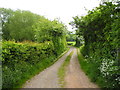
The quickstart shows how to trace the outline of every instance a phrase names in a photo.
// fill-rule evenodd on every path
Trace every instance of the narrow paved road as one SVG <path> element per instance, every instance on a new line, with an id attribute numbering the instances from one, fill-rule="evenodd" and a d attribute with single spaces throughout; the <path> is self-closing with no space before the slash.
<path id="1" fill-rule="evenodd" d="M 57 73 L 59 68 L 62 64 L 66 58 L 73 49 L 74 48 L 70 48 L 70 50 L 63 56 L 55 63 L 51 66 L 40 73 L 32 78 L 31 80 L 27 81 L 25 85 L 24 84 L 23 88 L 60 88 L 60 85 L 58 84 L 59 82 L 57 81 L 59 81 Z"/>
<path id="2" fill-rule="evenodd" d="M 78 59 L 77 53 L 77 49 L 76 48 L 72 49 L 74 50 L 74 52 L 71 58 L 70 63 L 67 69 L 66 74 L 65 81 L 66 83 L 65 88 L 98 88 L 98 86 L 91 82 L 90 81 L 83 71 L 81 70 L 80 65 Z"/>

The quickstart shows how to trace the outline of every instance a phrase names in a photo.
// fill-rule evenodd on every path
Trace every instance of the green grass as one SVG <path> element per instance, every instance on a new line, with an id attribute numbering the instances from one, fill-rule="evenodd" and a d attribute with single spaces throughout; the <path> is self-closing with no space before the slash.
<path id="1" fill-rule="evenodd" d="M 68 40 L 67 45 L 73 46 L 77 43 L 75 41 L 71 41 L 70 43 Z"/>
<path id="2" fill-rule="evenodd" d="M 96 72 L 98 71 L 96 71 L 96 68 L 93 68 L 95 65 L 94 64 L 91 64 L 85 61 L 85 60 L 82 54 L 81 54 L 81 52 L 79 51 L 79 47 L 77 53 L 78 54 L 79 63 L 80 63 L 80 65 L 83 70 L 90 79 L 92 82 L 95 82 L 96 81 L 97 73 Z M 80 50 L 83 48 L 80 48 Z M 91 72 L 94 72 L 94 73 L 91 73 Z M 96 73 L 96 74 L 95 73 Z M 96 75 L 96 76 L 95 76 Z"/>
<path id="3" fill-rule="evenodd" d="M 80 63 L 81 68 L 89 78 L 92 82 L 96 83 L 99 87 L 102 87 L 102 84 L 106 84 L 104 83 L 104 79 L 103 78 L 99 76 L 98 69 L 94 67 L 97 67 L 97 64 L 90 63 L 85 61 L 85 59 L 84 56 L 81 54 L 82 47 L 80 47 L 80 49 L 79 48 L 77 49 L 77 54 L 78 54 L 79 63 Z M 101 84 L 101 83 L 103 83 Z"/>
<path id="4" fill-rule="evenodd" d="M 79 47 L 78 50 L 77 54 L 78 52 L 78 57 L 80 65 L 82 69 L 92 82 L 96 83 L 99 87 L 100 89 L 105 90 L 109 90 L 107 89 L 111 90 L 115 90 L 113 89 L 119 90 L 118 87 L 114 88 L 112 88 L 112 82 L 111 84 L 112 81 L 113 80 L 109 81 L 111 80 L 107 81 L 107 79 L 103 77 L 98 68 L 98 65 L 100 64 L 96 64 L 91 61 L 88 60 L 90 59 L 85 59 L 81 53 L 82 49 L 82 48 L 81 46 L 79 51 Z M 108 76 L 107 78 L 109 78 Z M 111 88 L 110 86 L 111 85 Z"/>
<path id="5" fill-rule="evenodd" d="M 64 87 L 65 83 L 64 79 L 66 71 L 66 69 L 69 64 L 71 57 L 73 53 L 73 50 L 67 57 L 61 67 L 59 68 L 58 73 L 59 81 L 60 87 Z"/>

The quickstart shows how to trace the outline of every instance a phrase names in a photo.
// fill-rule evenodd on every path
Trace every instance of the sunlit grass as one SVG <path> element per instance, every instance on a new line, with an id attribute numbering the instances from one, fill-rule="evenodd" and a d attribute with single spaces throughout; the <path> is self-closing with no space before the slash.
<path id="1" fill-rule="evenodd" d="M 67 44 L 73 46 L 77 43 L 74 41 L 68 41 Z"/>

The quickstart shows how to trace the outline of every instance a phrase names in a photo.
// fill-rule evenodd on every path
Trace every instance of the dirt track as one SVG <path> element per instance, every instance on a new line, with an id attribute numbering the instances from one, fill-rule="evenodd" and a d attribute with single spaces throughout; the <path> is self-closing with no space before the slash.
<path id="1" fill-rule="evenodd" d="M 91 82 L 90 81 L 83 71 L 81 70 L 77 55 L 77 51 L 75 47 L 74 49 L 74 52 L 71 58 L 70 63 L 67 69 L 65 80 L 66 83 L 65 88 L 97 88 L 99 87 Z"/>
<path id="2" fill-rule="evenodd" d="M 40 73 L 34 77 L 30 80 L 26 82 L 26 84 L 22 87 L 25 88 L 60 88 L 60 85 L 58 84 L 59 82 L 58 81 L 58 77 L 57 73 L 59 68 L 62 64 L 66 58 L 73 49 L 74 48 L 70 48 L 70 50 L 63 56 L 54 64 Z"/>
<path id="3" fill-rule="evenodd" d="M 63 56 L 54 64 L 37 75 L 28 81 L 26 83 L 23 87 L 24 88 L 60 88 L 59 82 L 57 81 L 59 81 L 57 73 L 58 73 L 58 70 L 59 68 L 62 64 L 71 51 L 74 50 L 74 52 L 71 58 L 70 63 L 66 71 L 65 81 L 66 83 L 65 88 L 98 88 L 98 86 L 90 82 L 90 81 L 83 71 L 80 68 L 80 67 L 77 56 L 77 52 L 76 48 L 72 47 L 71 47 L 69 51 Z"/>

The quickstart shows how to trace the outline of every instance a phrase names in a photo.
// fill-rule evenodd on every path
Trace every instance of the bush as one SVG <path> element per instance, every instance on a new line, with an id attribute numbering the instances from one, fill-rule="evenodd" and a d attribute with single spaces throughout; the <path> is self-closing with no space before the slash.
<path id="1" fill-rule="evenodd" d="M 98 7 L 97 7 L 91 11 L 88 12 L 88 15 L 80 17 L 77 17 L 79 16 L 74 17 L 74 21 L 72 23 L 77 29 L 77 30 L 79 37 L 82 36 L 83 36 L 85 41 L 84 46 L 81 50 L 82 53 L 85 58 L 83 62 L 84 67 L 87 74 L 91 77 L 92 81 L 98 82 L 97 83 L 101 86 L 99 87 L 108 88 L 119 88 L 120 86 L 120 66 L 120 38 L 119 32 L 120 20 L 120 15 L 119 10 L 120 12 L 119 6 L 120 8 L 120 2 L 118 2 L 115 4 L 114 4 L 111 2 L 106 2 Z"/>
<path id="2" fill-rule="evenodd" d="M 120 70 L 119 66 L 116 66 L 115 63 L 114 58 L 113 60 L 111 59 L 106 59 L 108 58 L 104 59 L 103 57 L 103 59 L 100 57 L 94 54 L 94 55 L 91 54 L 90 56 L 86 55 L 85 56 L 83 59 L 82 55 L 79 54 L 78 59 L 79 57 L 80 63 L 82 68 L 89 77 L 90 77 L 91 81 L 95 82 L 102 88 L 119 88 L 120 83 L 118 82 L 120 82 L 119 73 L 120 73 L 119 68 Z M 81 54 L 82 52 L 84 51 L 82 51 L 84 47 L 80 47 Z"/>
<path id="3" fill-rule="evenodd" d="M 52 42 L 48 42 L 37 44 L 39 43 L 17 43 L 10 41 L 4 41 L 2 44 L 2 55 L 3 61 L 2 59 L 3 69 L 3 88 L 12 88 L 19 87 L 27 80 L 31 77 L 35 75 L 37 73 L 41 71 L 47 67 L 54 63 L 54 61 L 57 56 L 54 55 L 55 50 L 54 46 Z"/>

